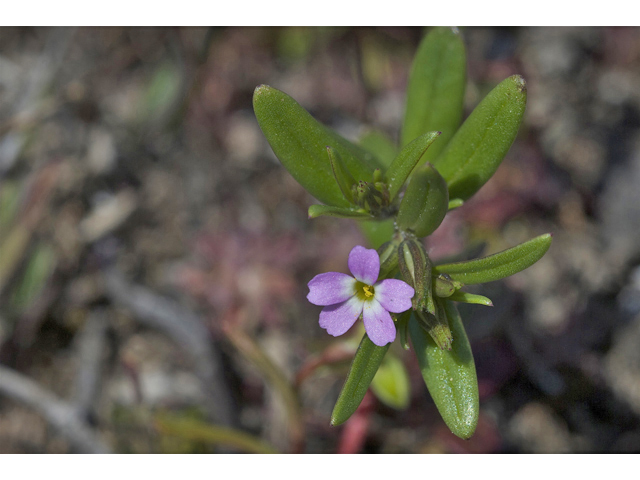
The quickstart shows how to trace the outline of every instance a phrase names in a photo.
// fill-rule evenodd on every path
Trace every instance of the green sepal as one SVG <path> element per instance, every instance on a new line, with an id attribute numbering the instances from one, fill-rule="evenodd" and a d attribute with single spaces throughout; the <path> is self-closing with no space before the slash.
<path id="1" fill-rule="evenodd" d="M 552 239 L 552 234 L 543 234 L 519 245 L 480 259 L 434 266 L 433 270 L 435 274 L 446 273 L 453 279 L 467 285 L 485 283 L 501 279 L 522 271 L 537 262 L 549 249 Z"/>
<path id="2" fill-rule="evenodd" d="M 435 306 L 433 301 L 431 275 L 432 265 L 422 244 L 414 237 L 409 237 L 401 243 L 398 249 L 398 266 L 402 279 L 414 289 L 415 293 L 412 299 L 412 305 L 415 310 L 426 310 L 435 315 Z"/>
<path id="3" fill-rule="evenodd" d="M 380 259 L 380 269 L 378 279 L 380 280 L 394 277 L 398 270 L 398 251 L 399 239 L 394 237 L 391 241 L 386 242 L 376 250 Z"/>
<path id="4" fill-rule="evenodd" d="M 365 334 L 357 350 L 341 392 L 334 407 L 331 418 L 331 425 L 336 426 L 345 422 L 357 409 L 365 395 L 381 363 L 391 344 L 381 347 L 374 344 L 366 334 Z"/>
<path id="5" fill-rule="evenodd" d="M 334 177 L 343 195 L 348 202 L 355 205 L 355 201 L 353 193 L 353 187 L 356 183 L 356 181 L 345 166 L 340 155 L 336 150 L 327 145 L 326 149 L 329 157 L 330 163 Z"/>
<path id="6" fill-rule="evenodd" d="M 395 158 L 385 174 L 385 178 L 389 191 L 390 201 L 392 201 L 398 194 L 423 155 L 434 141 L 442 132 L 437 131 L 426 133 L 417 138 L 403 148 Z"/>
<path id="7" fill-rule="evenodd" d="M 433 162 L 453 136 L 460 125 L 462 117 L 466 83 L 466 58 L 464 42 L 457 28 L 433 28 L 421 42 L 414 59 L 408 81 L 405 116 L 401 136 L 401 145 L 406 145 L 424 133 L 430 131 L 442 131 L 441 137 L 423 156 L 422 163 Z"/>
<path id="8" fill-rule="evenodd" d="M 458 198 L 466 200 L 479 190 L 493 175 L 506 155 L 516 137 L 525 109 L 527 96 L 526 83 L 520 75 L 514 75 L 504 80 L 490 92 L 474 110 L 459 129 L 441 154 L 433 163 L 448 184 L 450 198 Z"/>
<path id="9" fill-rule="evenodd" d="M 314 204 L 309 207 L 308 212 L 308 218 L 311 219 L 321 216 L 329 216 L 341 218 L 366 219 L 372 218 L 371 214 L 362 209 L 348 208 L 344 208 L 327 205 Z"/>
<path id="10" fill-rule="evenodd" d="M 408 310 L 404 312 L 396 315 L 396 326 L 399 338 L 399 343 L 405 351 L 410 349 L 409 343 L 408 332 L 408 327 L 409 319 L 411 318 L 412 310 Z"/>
<path id="11" fill-rule="evenodd" d="M 388 406 L 397 410 L 404 410 L 409 406 L 410 396 L 410 383 L 408 374 L 406 368 L 400 359 L 390 353 L 388 353 L 384 358 L 380 366 L 371 383 L 371 389 L 374 395 L 383 403 Z"/>
<path id="12" fill-rule="evenodd" d="M 381 166 L 372 154 L 353 144 L 317 121 L 291 97 L 276 89 L 266 85 L 260 85 L 255 89 L 253 99 L 254 111 L 260 127 L 275 154 L 292 176 L 312 195 L 324 204 L 342 207 L 349 207 L 349 203 L 340 189 L 333 174 L 326 147 L 331 146 L 340 156 L 347 170 L 358 180 L 372 178 L 373 170 Z"/>
<path id="13" fill-rule="evenodd" d="M 481 295 L 473 294 L 459 290 L 450 295 L 447 300 L 458 302 L 471 304 L 475 304 L 493 307 L 491 299 Z"/>
<path id="14" fill-rule="evenodd" d="M 479 395 L 476 371 L 470 344 L 456 308 L 451 302 L 444 300 L 444 307 L 452 333 L 454 339 L 451 350 L 444 350 L 438 347 L 425 330 L 417 323 L 416 319 L 412 317 L 409 323 L 409 331 L 424 381 L 437 408 L 443 419 L 452 432 L 460 438 L 467 439 L 471 437 L 475 431 L 479 415 Z"/>
<path id="15" fill-rule="evenodd" d="M 431 234 L 442 222 L 447 212 L 449 199 L 446 182 L 439 173 L 431 164 L 427 163 L 415 169 L 400 205 L 396 222 L 399 229 L 412 231 L 417 237 L 425 237 Z"/>
<path id="16" fill-rule="evenodd" d="M 385 168 L 389 167 L 396 156 L 398 151 L 397 147 L 393 141 L 382 132 L 375 130 L 369 130 L 360 138 L 358 144 L 363 148 L 371 153 L 378 159 L 380 164 Z"/>

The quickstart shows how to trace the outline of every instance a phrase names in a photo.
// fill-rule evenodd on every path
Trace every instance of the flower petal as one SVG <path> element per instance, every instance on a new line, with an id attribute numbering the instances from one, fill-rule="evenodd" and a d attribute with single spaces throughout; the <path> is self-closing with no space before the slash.
<path id="1" fill-rule="evenodd" d="M 347 332 L 353 325 L 362 312 L 364 302 L 355 296 L 342 303 L 335 305 L 327 306 L 321 311 L 319 319 L 320 327 L 326 329 L 329 334 L 335 336 L 339 336 Z"/>
<path id="2" fill-rule="evenodd" d="M 377 280 L 380 269 L 380 263 L 378 254 L 375 249 L 367 249 L 361 246 L 356 246 L 351 251 L 348 258 L 348 265 L 351 272 L 356 279 L 368 285 L 373 285 Z"/>
<path id="3" fill-rule="evenodd" d="M 388 312 L 376 299 L 365 302 L 363 313 L 363 319 L 366 332 L 372 342 L 379 346 L 383 346 L 393 341 L 396 336 L 396 329 L 393 320 Z"/>
<path id="4" fill-rule="evenodd" d="M 354 295 L 354 287 L 356 280 L 352 277 L 343 273 L 333 272 L 330 272 L 317 275 L 308 283 L 309 291 L 307 298 L 312 304 L 324 306 L 337 304 L 345 301 Z"/>
<path id="5" fill-rule="evenodd" d="M 412 307 L 411 299 L 415 293 L 414 289 L 402 280 L 392 279 L 385 279 L 374 286 L 375 294 L 375 299 L 378 300 L 384 309 L 390 312 L 396 313 L 400 313 L 405 311 Z"/>

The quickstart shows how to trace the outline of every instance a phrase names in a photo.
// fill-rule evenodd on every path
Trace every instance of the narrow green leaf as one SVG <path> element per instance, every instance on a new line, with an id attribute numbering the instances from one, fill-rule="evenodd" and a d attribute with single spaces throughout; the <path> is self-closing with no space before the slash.
<path id="1" fill-rule="evenodd" d="M 424 381 L 444 421 L 454 434 L 461 438 L 466 439 L 470 438 L 475 431 L 477 425 L 479 413 L 479 396 L 476 372 L 471 348 L 459 315 L 455 306 L 450 301 L 444 301 L 444 306 L 453 337 L 452 350 L 444 350 L 438 347 L 426 331 L 417 322 L 413 315 L 409 324 L 409 330 Z"/>
<path id="2" fill-rule="evenodd" d="M 452 210 L 460 207 L 464 204 L 464 200 L 460 199 L 461 198 L 457 198 L 449 201 L 448 208 L 448 210 Z"/>
<path id="3" fill-rule="evenodd" d="M 315 204 L 309 207 L 308 212 L 308 217 L 311 219 L 321 216 L 329 216 L 341 218 L 346 218 L 363 219 L 372 218 L 371 214 L 361 209 L 334 207 L 335 206 Z"/>
<path id="4" fill-rule="evenodd" d="M 439 157 L 434 161 L 434 165 L 445 179 L 449 187 L 449 198 L 468 199 L 482 187 L 496 171 L 515 139 L 524 114 L 527 95 L 525 80 L 520 76 L 514 75 L 504 80 L 488 94 L 465 121 Z"/>
<path id="5" fill-rule="evenodd" d="M 464 95 L 466 83 L 466 59 L 464 43 L 457 28 L 434 28 L 425 36 L 416 53 L 408 81 L 405 117 L 401 137 L 401 145 L 406 145 L 421 135 L 429 131 L 442 131 L 441 138 L 423 156 L 422 162 L 433 162 L 453 136 L 460 125 L 463 112 Z"/>
<path id="6" fill-rule="evenodd" d="M 160 414 L 155 419 L 155 427 L 164 435 L 174 436 L 185 439 L 230 447 L 240 450 L 247 453 L 266 454 L 271 454 L 278 453 L 276 449 L 261 439 L 253 436 L 242 431 L 226 427 L 211 425 L 194 419 L 184 418 L 174 415 Z"/>
<path id="7" fill-rule="evenodd" d="M 3 292 L 4 288 L 8 283 L 23 259 L 30 242 L 32 231 L 22 224 L 18 224 L 8 232 L 0 246 L 0 294 Z"/>
<path id="8" fill-rule="evenodd" d="M 527 268 L 539 260 L 549 249 L 552 239 L 552 234 L 543 234 L 519 245 L 489 256 L 480 259 L 434 266 L 434 273 L 447 273 L 452 279 L 467 285 L 490 282 L 510 276 Z"/>
<path id="9" fill-rule="evenodd" d="M 340 155 L 336 150 L 329 146 L 327 146 L 327 152 L 329 156 L 331 166 L 334 177 L 343 195 L 351 204 L 355 204 L 352 187 L 355 185 L 356 181 L 351 174 L 346 168 L 342 160 Z"/>
<path id="10" fill-rule="evenodd" d="M 0 243 L 2 240 L 4 235 L 9 229 L 9 227 L 17 212 L 20 202 L 20 190 L 15 182 L 3 181 L 0 187 Z"/>
<path id="11" fill-rule="evenodd" d="M 370 152 L 378 159 L 383 168 L 388 168 L 397 154 L 398 150 L 394 142 L 383 133 L 376 130 L 369 130 L 361 137 L 358 143 L 361 147 Z"/>
<path id="12" fill-rule="evenodd" d="M 255 89 L 253 99 L 254 112 L 262 131 L 277 157 L 294 178 L 312 195 L 325 204 L 342 207 L 349 207 L 349 203 L 344 197 L 334 177 L 326 149 L 329 145 L 339 154 L 348 170 L 355 179 L 369 181 L 372 177 L 374 169 L 381 167 L 373 155 L 348 141 L 332 130 L 319 123 L 291 97 L 276 89 L 266 85 L 260 85 Z"/>
<path id="13" fill-rule="evenodd" d="M 356 353 L 354 359 L 341 392 L 334 408 L 331 418 L 331 425 L 336 426 L 345 422 L 354 413 L 364 397 L 385 355 L 391 344 L 381 347 L 374 344 L 365 333 Z"/>
<path id="14" fill-rule="evenodd" d="M 41 242 L 36 246 L 34 251 L 29 257 L 22 277 L 13 292 L 11 298 L 11 304 L 16 310 L 21 311 L 31 305 L 34 300 L 41 292 L 54 271 L 57 259 L 53 247 L 46 243 Z"/>
<path id="15" fill-rule="evenodd" d="M 404 147 L 393 161 L 385 174 L 385 179 L 389 189 L 390 201 L 392 201 L 398 194 L 423 155 L 434 141 L 442 132 L 434 131 L 422 135 Z"/>
<path id="16" fill-rule="evenodd" d="M 408 373 L 402 361 L 392 354 L 387 354 L 379 368 L 371 384 L 371 389 L 374 394 L 381 402 L 390 407 L 399 410 L 403 410 L 408 407 L 410 399 L 410 385 Z"/>
<path id="17" fill-rule="evenodd" d="M 431 164 L 428 163 L 417 168 L 412 175 L 399 209 L 396 222 L 398 227 L 403 230 L 411 230 L 417 237 L 424 237 L 432 233 L 442 222 L 447 212 L 448 206 L 448 197 L 447 184 L 439 173 Z"/>
<path id="18" fill-rule="evenodd" d="M 451 301 L 461 302 L 462 303 L 477 304 L 487 306 L 493 306 L 492 301 L 488 298 L 484 296 L 461 291 L 462 290 L 457 290 L 451 295 L 447 299 Z"/>

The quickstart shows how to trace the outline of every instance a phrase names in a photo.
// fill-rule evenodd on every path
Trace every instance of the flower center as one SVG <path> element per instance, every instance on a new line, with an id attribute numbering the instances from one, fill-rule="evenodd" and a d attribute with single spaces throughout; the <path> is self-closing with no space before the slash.
<path id="1" fill-rule="evenodd" d="M 375 291 L 374 286 L 363 283 L 364 282 L 357 281 L 354 290 L 355 295 L 361 300 L 366 301 L 373 300 L 375 296 Z"/>

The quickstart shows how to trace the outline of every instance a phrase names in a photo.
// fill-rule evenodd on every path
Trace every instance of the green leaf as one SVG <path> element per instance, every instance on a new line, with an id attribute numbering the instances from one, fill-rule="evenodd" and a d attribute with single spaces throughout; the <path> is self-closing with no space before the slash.
<path id="1" fill-rule="evenodd" d="M 464 202 L 461 198 L 450 199 L 448 206 L 448 210 L 452 210 L 461 207 L 464 203 Z"/>
<path id="2" fill-rule="evenodd" d="M 2 240 L 3 236 L 9 229 L 9 227 L 15 216 L 18 210 L 20 202 L 20 190 L 16 183 L 5 181 L 0 184 L 0 243 Z"/>
<path id="3" fill-rule="evenodd" d="M 424 155 L 422 162 L 433 162 L 453 136 L 460 125 L 463 112 L 464 95 L 466 83 L 466 59 L 464 43 L 457 28 L 434 28 L 422 41 L 415 56 L 408 82 L 405 117 L 401 137 L 401 145 L 406 145 L 421 135 L 429 131 L 442 131 L 441 138 Z"/>
<path id="4" fill-rule="evenodd" d="M 140 120 L 144 122 L 155 122 L 166 121 L 181 100 L 184 81 L 184 72 L 180 65 L 169 63 L 164 63 L 155 72 L 142 99 L 141 104 L 134 110 L 141 115 Z"/>
<path id="5" fill-rule="evenodd" d="M 423 155 L 434 141 L 441 133 L 437 131 L 425 133 L 404 147 L 393 161 L 385 174 L 385 179 L 389 189 L 390 201 L 392 201 L 398 194 Z"/>
<path id="6" fill-rule="evenodd" d="M 29 257 L 24 272 L 23 277 L 17 285 L 11 297 L 11 304 L 16 310 L 21 311 L 29 307 L 39 294 L 40 294 L 53 273 L 57 261 L 54 249 L 48 243 L 39 243 L 33 252 Z"/>
<path id="7" fill-rule="evenodd" d="M 452 350 L 444 350 L 438 347 L 428 333 L 421 327 L 412 315 L 409 325 L 409 331 L 419 364 L 423 378 L 433 400 L 444 421 L 454 434 L 461 438 L 466 439 L 470 438 L 475 431 L 477 425 L 479 413 L 479 396 L 476 372 L 471 348 L 459 315 L 455 306 L 450 301 L 444 301 L 444 306 L 453 337 Z"/>
<path id="8" fill-rule="evenodd" d="M 355 205 L 353 187 L 357 182 L 346 168 L 339 153 L 328 145 L 327 149 L 333 174 L 336 181 L 343 195 L 350 203 Z"/>
<path id="9" fill-rule="evenodd" d="M 477 304 L 487 306 L 493 306 L 492 301 L 488 298 L 484 296 L 461 291 L 462 290 L 457 290 L 451 295 L 447 299 L 451 301 L 462 302 L 460 303 Z"/>
<path id="10" fill-rule="evenodd" d="M 383 133 L 376 130 L 369 130 L 361 137 L 358 143 L 361 147 L 370 152 L 378 159 L 380 164 L 385 168 L 389 167 L 397 154 L 398 150 L 394 142 Z"/>
<path id="11" fill-rule="evenodd" d="M 365 334 L 357 350 L 346 380 L 335 406 L 331 418 L 331 425 L 336 426 L 345 422 L 354 413 L 364 397 L 385 355 L 391 344 L 390 343 L 383 347 L 378 346 L 373 343 L 366 334 Z"/>
<path id="12" fill-rule="evenodd" d="M 254 111 L 260 127 L 275 154 L 283 165 L 300 184 L 312 195 L 323 203 L 340 207 L 350 207 L 349 202 L 343 195 L 334 177 L 326 147 L 330 146 L 340 155 L 346 168 L 356 180 L 364 180 L 368 181 L 372 178 L 374 169 L 381 167 L 373 155 L 348 141 L 332 130 L 319 123 L 291 97 L 276 89 L 266 85 L 260 85 L 255 89 L 253 99 Z"/>
<path id="13" fill-rule="evenodd" d="M 434 161 L 434 165 L 445 179 L 449 187 L 449 198 L 468 199 L 482 187 L 496 171 L 515 139 L 524 114 L 527 95 L 525 80 L 520 76 L 516 74 L 506 79 L 493 89 L 473 111 L 463 124 L 438 158 Z"/>
<path id="14" fill-rule="evenodd" d="M 247 453 L 266 454 L 271 454 L 278 453 L 275 448 L 261 439 L 253 436 L 242 431 L 231 428 L 212 425 L 194 419 L 184 418 L 174 415 L 161 414 L 155 417 L 154 426 L 164 435 L 174 436 L 185 439 L 230 447 L 240 450 Z"/>
<path id="15" fill-rule="evenodd" d="M 410 385 L 408 373 L 402 361 L 393 355 L 387 354 L 379 368 L 371 384 L 371 389 L 374 394 L 381 402 L 390 407 L 399 410 L 403 410 L 408 407 L 410 399 Z"/>
<path id="16" fill-rule="evenodd" d="M 341 218 L 354 218 L 361 219 L 372 218 L 371 214 L 363 210 L 359 209 L 335 207 L 335 206 L 314 204 L 309 207 L 308 212 L 308 217 L 311 219 L 321 216 L 329 216 Z"/>
<path id="17" fill-rule="evenodd" d="M 522 271 L 537 262 L 549 249 L 552 239 L 552 234 L 543 234 L 517 246 L 483 258 L 469 261 L 434 266 L 434 273 L 447 273 L 452 279 L 468 285 L 472 284 L 485 283 L 501 279 Z"/>
<path id="18" fill-rule="evenodd" d="M 448 196 L 447 185 L 442 177 L 432 165 L 428 163 L 417 168 L 412 175 L 399 209 L 396 224 L 402 230 L 411 230 L 417 237 L 424 237 L 432 233 L 442 222 L 448 210 Z"/>

